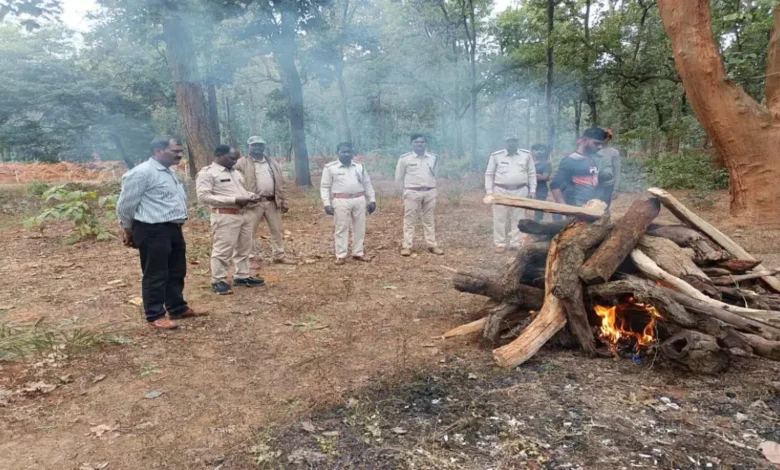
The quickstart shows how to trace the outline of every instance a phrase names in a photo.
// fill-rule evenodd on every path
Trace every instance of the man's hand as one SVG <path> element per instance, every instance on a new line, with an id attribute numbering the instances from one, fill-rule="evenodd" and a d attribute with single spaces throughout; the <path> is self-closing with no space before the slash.
<path id="1" fill-rule="evenodd" d="M 367 210 L 368 214 L 373 214 L 376 210 L 376 202 L 370 202 L 367 206 Z"/>
<path id="2" fill-rule="evenodd" d="M 334 211 L 332 207 L 333 206 L 326 206 L 324 209 L 326 214 L 330 216 L 334 216 Z"/>
<path id="3" fill-rule="evenodd" d="M 289 212 L 289 208 L 285 202 L 282 202 L 280 206 L 280 209 L 283 214 L 285 214 Z"/>
<path id="4" fill-rule="evenodd" d="M 616 191 L 615 190 L 612 194 L 612 200 L 617 200 L 619 196 L 618 192 Z"/>
<path id="5" fill-rule="evenodd" d="M 122 241 L 125 246 L 131 248 L 137 248 L 134 242 L 133 237 L 132 229 L 124 228 L 123 227 Z"/>
<path id="6" fill-rule="evenodd" d="M 245 206 L 253 202 L 257 202 L 255 198 L 258 197 L 254 195 L 250 197 L 239 197 L 235 198 L 235 204 L 241 207 Z"/>

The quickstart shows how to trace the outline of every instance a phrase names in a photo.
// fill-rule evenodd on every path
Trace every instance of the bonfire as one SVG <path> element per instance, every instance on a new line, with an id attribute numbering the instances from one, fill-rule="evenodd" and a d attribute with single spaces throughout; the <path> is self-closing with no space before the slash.
<path id="1" fill-rule="evenodd" d="M 651 188 L 647 197 L 634 202 L 624 217 L 614 222 L 602 201 L 592 201 L 580 207 L 501 195 L 486 197 L 485 202 L 567 215 L 567 221 L 543 223 L 524 219 L 518 227 L 534 241 L 523 246 L 504 274 L 492 274 L 474 270 L 454 272 L 453 283 L 456 290 L 489 297 L 483 318 L 446 332 L 446 338 L 481 332 L 483 344 L 494 348 L 493 357 L 499 365 L 512 368 L 528 360 L 548 341 L 581 348 L 588 356 L 618 356 L 641 360 L 645 356 L 661 357 L 698 373 L 716 374 L 728 367 L 732 356 L 760 356 L 780 361 L 780 279 L 727 236 L 695 214 L 664 190 Z M 671 225 L 653 223 L 663 205 L 681 221 Z"/>

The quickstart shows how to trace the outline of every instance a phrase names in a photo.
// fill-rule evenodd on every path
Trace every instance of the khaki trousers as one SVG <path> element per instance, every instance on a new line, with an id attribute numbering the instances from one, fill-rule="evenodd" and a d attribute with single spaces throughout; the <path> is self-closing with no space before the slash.
<path id="1" fill-rule="evenodd" d="M 249 216 L 243 212 L 239 214 L 225 214 L 211 213 L 212 248 L 211 261 L 211 269 L 212 283 L 221 281 L 226 282 L 229 265 L 232 259 L 235 266 L 234 279 L 243 279 L 250 276 L 250 269 L 249 258 L 252 247 L 252 228 Z"/>
<path id="2" fill-rule="evenodd" d="M 404 209 L 403 248 L 411 249 L 413 245 L 415 230 L 415 225 L 418 219 L 421 219 L 423 227 L 425 241 L 428 247 L 432 248 L 437 246 L 435 234 L 435 211 L 437 190 L 421 191 L 407 190 L 404 190 Z"/>
<path id="3" fill-rule="evenodd" d="M 495 204 L 491 207 L 493 212 L 494 244 L 498 247 L 506 247 L 507 242 L 513 247 L 520 247 L 521 243 L 521 234 L 518 228 L 518 223 L 521 219 L 526 218 L 526 210 L 524 209 Z M 529 191 L 527 187 L 517 190 L 508 190 L 498 187 L 494 187 L 494 193 L 528 198 Z"/>
<path id="4" fill-rule="evenodd" d="M 282 213 L 274 201 L 263 201 L 256 205 L 247 209 L 247 216 L 250 218 L 253 237 L 253 244 L 252 255 L 259 258 L 260 254 L 259 252 L 260 244 L 257 238 L 257 232 L 260 224 L 263 219 L 267 223 L 270 235 L 273 259 L 283 259 L 285 252 L 283 239 L 282 222 Z"/>
<path id="5" fill-rule="evenodd" d="M 332 206 L 334 211 L 335 227 L 335 252 L 337 258 L 346 258 L 348 254 L 348 239 L 350 227 L 352 228 L 352 252 L 353 256 L 364 256 L 364 244 L 366 224 L 366 201 L 365 197 L 357 197 L 359 198 L 341 199 L 332 199 Z"/>

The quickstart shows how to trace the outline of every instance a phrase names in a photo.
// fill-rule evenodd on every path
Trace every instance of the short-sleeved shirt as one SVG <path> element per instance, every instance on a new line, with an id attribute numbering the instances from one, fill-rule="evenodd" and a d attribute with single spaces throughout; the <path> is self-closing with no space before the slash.
<path id="1" fill-rule="evenodd" d="M 234 168 L 229 169 L 216 163 L 213 163 L 200 170 L 196 179 L 196 193 L 199 202 L 214 208 L 238 208 L 236 202 L 236 198 L 249 198 L 254 195 L 245 189 L 243 175 Z"/>
<path id="2" fill-rule="evenodd" d="M 436 188 L 436 170 L 438 157 L 427 152 L 422 156 L 417 155 L 414 151 L 401 156 L 397 165 L 395 179 L 397 183 L 403 183 L 404 188 L 427 187 Z"/>
<path id="3" fill-rule="evenodd" d="M 341 161 L 337 160 L 324 166 L 321 182 L 321 198 L 324 206 L 330 206 L 332 203 L 332 195 L 340 193 L 355 194 L 363 192 L 368 203 L 375 202 L 376 200 L 375 192 L 368 174 L 363 163 L 352 161 L 349 166 L 344 165 Z"/>
<path id="4" fill-rule="evenodd" d="M 536 173 L 538 175 L 542 174 L 551 175 L 552 173 L 552 164 L 550 160 L 541 160 L 535 163 Z M 548 192 L 548 188 L 549 180 L 547 181 L 538 181 L 536 191 L 537 199 L 546 199 Z"/>
<path id="5" fill-rule="evenodd" d="M 485 189 L 488 194 L 492 194 L 495 185 L 521 186 L 527 186 L 530 193 L 535 193 L 536 189 L 536 173 L 534 162 L 530 152 L 518 149 L 517 153 L 510 155 L 507 150 L 498 151 L 491 154 L 489 160 L 485 176 Z"/>
<path id="6" fill-rule="evenodd" d="M 597 157 L 585 156 L 576 152 L 564 158 L 561 162 L 557 171 L 552 180 L 550 185 L 551 189 L 560 189 L 563 193 L 565 201 L 568 205 L 582 206 L 590 200 L 597 198 L 598 176 L 599 170 Z"/>

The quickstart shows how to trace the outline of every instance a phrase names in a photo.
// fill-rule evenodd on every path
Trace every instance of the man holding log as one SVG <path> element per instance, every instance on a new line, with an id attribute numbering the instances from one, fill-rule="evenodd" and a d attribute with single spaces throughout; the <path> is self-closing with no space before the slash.
<path id="1" fill-rule="evenodd" d="M 490 155 L 485 177 L 485 189 L 488 196 L 494 193 L 520 197 L 527 197 L 535 195 L 537 187 L 536 171 L 533 156 L 526 150 L 518 150 L 518 137 L 510 136 L 505 138 L 506 148 Z M 521 248 L 521 235 L 518 228 L 518 221 L 524 217 L 526 210 L 494 203 L 493 208 L 495 252 L 504 253 L 509 242 L 509 248 L 515 250 Z"/>
<path id="2" fill-rule="evenodd" d="M 607 138 L 607 133 L 603 129 L 594 127 L 586 130 L 577 142 L 577 151 L 564 158 L 561 162 L 557 171 L 550 184 L 551 191 L 556 202 L 576 206 L 582 206 L 590 200 L 598 199 L 599 179 L 599 169 L 598 152 L 602 149 Z"/>

